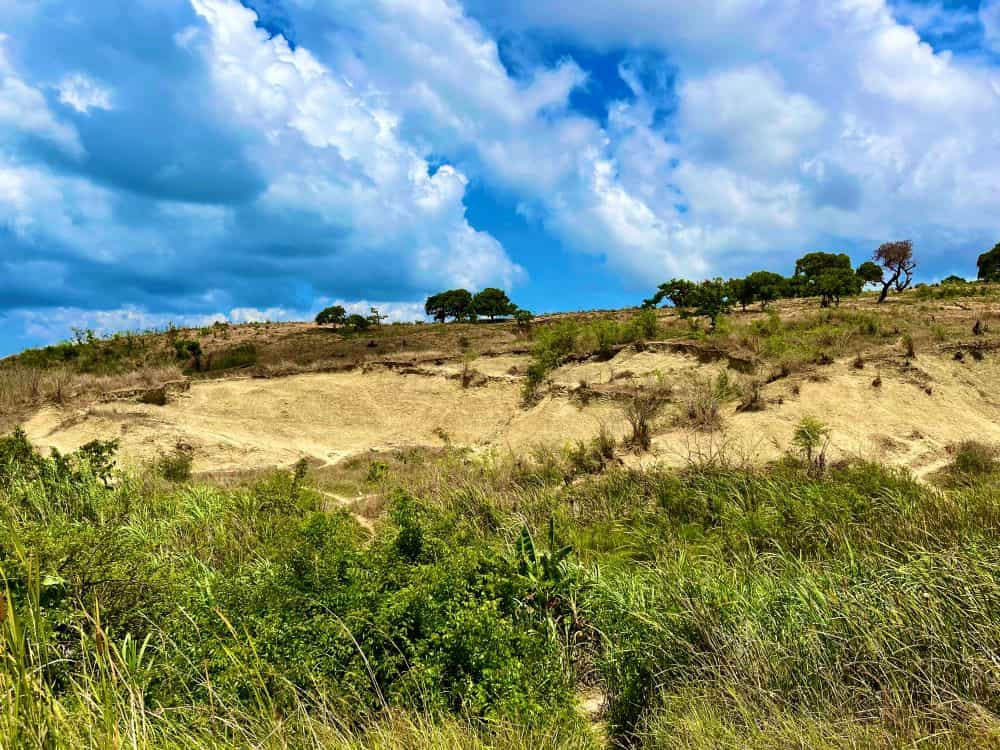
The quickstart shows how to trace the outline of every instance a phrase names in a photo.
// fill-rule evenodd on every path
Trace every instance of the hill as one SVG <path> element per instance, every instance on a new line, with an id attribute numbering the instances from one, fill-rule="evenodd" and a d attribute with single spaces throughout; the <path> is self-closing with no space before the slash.
<path id="1" fill-rule="evenodd" d="M 793 300 L 730 315 L 713 328 L 664 308 L 550 315 L 532 324 L 387 325 L 359 334 L 302 324 L 223 326 L 88 339 L 19 355 L 0 362 L 0 747 L 23 748 L 559 748 L 986 748 L 1000 744 L 1000 393 L 1000 288 L 978 285 L 914 289 L 880 306 L 868 295 L 822 310 L 814 300 Z"/>
<path id="2" fill-rule="evenodd" d="M 639 310 L 550 315 L 526 331 L 509 322 L 490 324 L 388 325 L 358 335 L 307 324 L 254 324 L 114 337 L 30 352 L 4 361 L 0 370 L 6 427 L 22 420 L 34 443 L 70 451 L 95 438 L 119 438 L 126 460 L 147 461 L 181 443 L 192 448 L 198 472 L 290 465 L 303 456 L 321 465 L 373 450 L 444 445 L 525 450 L 536 444 L 564 445 L 594 437 L 602 428 L 621 438 L 627 431 L 624 411 L 638 390 L 668 391 L 647 459 L 683 464 L 691 453 L 723 445 L 760 463 L 783 453 L 800 418 L 812 414 L 833 428 L 833 453 L 884 460 L 926 474 L 948 460 L 947 448 L 969 434 L 1000 443 L 1000 398 L 995 393 L 998 370 L 1000 292 L 971 284 L 963 296 L 940 297 L 950 287 L 919 289 L 877 306 L 870 296 L 847 300 L 838 308 L 819 309 L 814 300 L 790 300 L 734 314 L 715 332 L 661 309 L 652 320 Z M 200 352 L 197 372 L 185 346 L 195 341 Z M 699 398 L 708 415 L 689 417 Z"/>

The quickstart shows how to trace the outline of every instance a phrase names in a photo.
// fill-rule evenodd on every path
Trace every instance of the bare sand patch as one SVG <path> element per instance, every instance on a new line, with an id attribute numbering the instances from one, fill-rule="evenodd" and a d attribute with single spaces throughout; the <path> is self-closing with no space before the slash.
<path id="1" fill-rule="evenodd" d="M 388 369 L 298 375 L 271 379 L 233 379 L 199 382 L 165 406 L 118 402 L 93 405 L 86 409 L 44 408 L 25 424 L 29 436 L 37 445 L 70 451 L 95 438 L 119 438 L 124 462 L 147 461 L 183 442 L 194 449 L 196 471 L 248 469 L 290 464 L 305 456 L 328 464 L 355 454 L 405 447 L 451 445 L 524 451 L 536 444 L 561 445 L 594 437 L 603 425 L 619 436 L 626 431 L 619 402 L 597 398 L 585 404 L 563 392 L 548 395 L 530 409 L 521 405 L 521 385 L 515 376 L 464 389 L 443 365 L 440 375 L 396 372 Z M 672 427 L 669 408 L 660 421 L 651 454 L 641 460 L 678 464 L 725 447 L 731 454 L 758 461 L 774 458 L 788 449 L 794 429 L 804 415 L 814 416 L 832 428 L 831 457 L 870 457 L 928 474 L 947 462 L 947 446 L 969 438 L 1000 445 L 1000 365 L 994 357 L 981 362 L 957 362 L 946 356 L 924 355 L 905 368 L 898 360 L 854 370 L 849 361 L 839 361 L 807 377 L 788 378 L 763 386 L 764 411 L 737 413 L 735 400 L 724 405 L 724 431 L 708 434 Z M 716 376 L 723 366 L 702 364 L 683 354 L 628 351 L 610 361 L 569 365 L 554 372 L 554 380 L 572 389 L 582 379 L 600 383 L 626 372 L 641 378 L 657 373 L 676 383 Z M 476 359 L 476 368 L 494 375 L 524 362 L 517 354 Z M 877 374 L 882 385 L 872 387 Z"/>

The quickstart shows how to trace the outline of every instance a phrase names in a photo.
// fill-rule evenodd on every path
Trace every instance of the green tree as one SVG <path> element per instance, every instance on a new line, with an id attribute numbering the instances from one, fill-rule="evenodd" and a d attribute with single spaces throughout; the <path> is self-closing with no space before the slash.
<path id="1" fill-rule="evenodd" d="M 756 271 L 746 277 L 745 281 L 752 291 L 754 300 L 761 302 L 762 307 L 766 308 L 769 303 L 785 295 L 787 291 L 787 280 L 780 274 L 768 271 Z"/>
<path id="2" fill-rule="evenodd" d="M 878 299 L 878 303 L 884 302 L 888 295 L 891 288 L 895 288 L 896 292 L 901 292 L 909 286 L 912 281 L 913 272 L 917 266 L 913 258 L 912 241 L 906 240 L 883 243 L 876 251 L 874 255 L 874 261 L 882 265 L 885 273 L 880 281 L 883 287 Z"/>
<path id="3" fill-rule="evenodd" d="M 346 320 L 346 326 L 356 331 L 366 331 L 371 325 L 371 321 L 366 317 L 356 314 L 351 314 Z"/>
<path id="4" fill-rule="evenodd" d="M 861 281 L 863 286 L 871 284 L 874 285 L 881 283 L 883 278 L 883 270 L 878 264 L 872 261 L 866 261 L 858 267 L 856 274 Z"/>
<path id="5" fill-rule="evenodd" d="M 683 309 L 692 306 L 694 293 L 699 284 L 683 279 L 675 278 L 660 285 L 652 298 L 643 301 L 643 307 L 655 307 L 661 304 L 664 300 L 668 300 L 675 308 Z"/>
<path id="6" fill-rule="evenodd" d="M 317 314 L 315 321 L 318 325 L 343 325 L 346 319 L 346 311 L 344 307 L 339 305 L 334 305 L 324 309 Z"/>
<path id="7" fill-rule="evenodd" d="M 991 250 L 979 256 L 977 263 L 979 280 L 990 282 L 1000 282 L 1000 243 L 997 243 Z"/>
<path id="8" fill-rule="evenodd" d="M 707 280 L 696 285 L 690 296 L 689 307 L 681 314 L 687 316 L 701 316 L 710 318 L 711 329 L 715 329 L 719 317 L 729 312 L 732 304 L 731 291 L 728 284 L 719 278 L 712 280 Z"/>
<path id="9" fill-rule="evenodd" d="M 801 296 L 820 296 L 822 307 L 828 307 L 835 299 L 839 305 L 840 297 L 858 293 L 861 288 L 860 281 L 854 272 L 849 255 L 821 252 L 815 252 L 807 254 L 796 261 L 795 272 L 793 279 L 797 294 Z"/>
<path id="10" fill-rule="evenodd" d="M 472 301 L 472 310 L 475 314 L 487 317 L 492 321 L 499 317 L 504 317 L 514 314 L 517 308 L 513 305 L 505 292 L 497 288 L 486 288 L 475 295 Z"/>
<path id="11" fill-rule="evenodd" d="M 756 294 L 752 285 L 748 283 L 748 279 L 730 279 L 728 283 L 729 289 L 733 300 L 740 304 L 741 308 L 745 311 L 748 305 L 752 304 L 756 299 Z"/>
<path id="12" fill-rule="evenodd" d="M 456 320 L 468 317 L 472 312 L 473 295 L 465 289 L 454 289 L 431 296 L 425 301 L 425 313 L 439 322 L 443 322 L 450 317 Z"/>
<path id="13" fill-rule="evenodd" d="M 822 271 L 817 280 L 816 288 L 821 297 L 821 305 L 827 308 L 832 300 L 839 307 L 841 297 L 855 295 L 861 292 L 863 281 L 849 268 L 833 268 Z"/>

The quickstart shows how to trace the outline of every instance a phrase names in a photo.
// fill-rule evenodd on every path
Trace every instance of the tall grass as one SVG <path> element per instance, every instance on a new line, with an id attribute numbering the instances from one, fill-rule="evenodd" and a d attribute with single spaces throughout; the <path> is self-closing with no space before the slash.
<path id="1" fill-rule="evenodd" d="M 148 473 L 120 473 L 106 487 L 82 453 L 42 459 L 17 435 L 0 443 L 0 747 L 51 748 L 335 748 L 598 747 L 602 734 L 572 708 L 575 689 L 596 686 L 606 695 L 607 734 L 617 746 L 660 748 L 989 746 L 1000 738 L 1000 486 L 989 478 L 937 491 L 898 471 L 867 463 L 831 466 L 821 476 L 793 459 L 757 469 L 630 469 L 592 459 L 602 448 L 538 449 L 533 456 L 402 451 L 356 461 L 311 477 L 301 468 L 219 487 L 198 482 L 176 487 Z M 380 515 L 371 534 L 344 509 L 325 513 L 321 485 L 376 491 Z"/>

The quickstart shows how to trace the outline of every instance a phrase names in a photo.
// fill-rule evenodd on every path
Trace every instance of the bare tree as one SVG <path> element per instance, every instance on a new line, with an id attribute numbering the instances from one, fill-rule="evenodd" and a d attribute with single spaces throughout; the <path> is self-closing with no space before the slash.
<path id="1" fill-rule="evenodd" d="M 886 272 L 881 281 L 883 287 L 877 303 L 883 303 L 889 294 L 890 289 L 895 288 L 896 292 L 901 292 L 909 286 L 912 280 L 913 272 L 917 265 L 913 258 L 913 248 L 910 240 L 883 243 L 874 253 L 874 260 L 882 266 Z"/>

